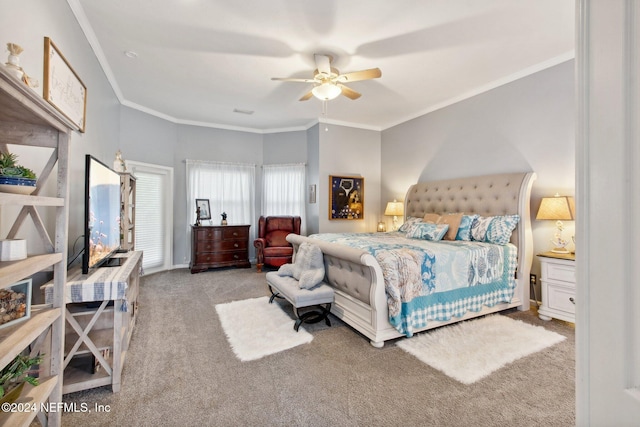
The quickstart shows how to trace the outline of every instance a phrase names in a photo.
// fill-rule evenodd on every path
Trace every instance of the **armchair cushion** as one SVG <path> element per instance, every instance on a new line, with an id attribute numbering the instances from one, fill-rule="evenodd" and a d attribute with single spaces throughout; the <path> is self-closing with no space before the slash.
<path id="1" fill-rule="evenodd" d="M 291 247 L 291 244 L 286 240 L 286 236 L 291 233 L 291 231 L 279 230 L 275 230 L 266 234 L 265 238 L 267 247 L 273 247 L 271 246 L 280 247 Z"/>

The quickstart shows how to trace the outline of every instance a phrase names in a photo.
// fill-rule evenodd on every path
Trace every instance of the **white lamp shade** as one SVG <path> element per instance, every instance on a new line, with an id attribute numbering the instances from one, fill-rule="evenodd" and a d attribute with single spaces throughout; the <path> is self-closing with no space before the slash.
<path id="1" fill-rule="evenodd" d="M 316 86 L 312 89 L 312 94 L 316 97 L 321 100 L 330 100 L 334 99 L 340 95 L 342 91 L 338 86 L 332 83 L 327 82 L 320 85 Z"/>

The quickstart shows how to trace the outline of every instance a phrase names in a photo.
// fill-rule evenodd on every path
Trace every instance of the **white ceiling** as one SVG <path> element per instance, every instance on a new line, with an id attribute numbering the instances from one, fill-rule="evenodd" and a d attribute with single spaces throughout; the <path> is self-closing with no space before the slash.
<path id="1" fill-rule="evenodd" d="M 187 123 L 264 133 L 306 128 L 320 121 L 381 130 L 524 76 L 574 58 L 574 0 L 269 0 L 67 0 L 75 14 L 122 103 L 178 123 Z M 349 87 L 363 94 L 355 102 L 343 96 L 327 103 L 327 117 L 322 117 L 322 102 L 314 98 L 303 103 L 297 100 L 312 88 L 310 84 L 272 81 L 271 77 L 313 78 L 313 53 L 331 54 L 334 58 L 333 65 L 343 73 L 377 67 L 383 71 L 380 79 L 349 83 Z M 251 115 L 236 113 L 234 109 L 255 111 Z M 127 50 L 135 52 L 137 56 L 134 60 L 126 55 Z"/>

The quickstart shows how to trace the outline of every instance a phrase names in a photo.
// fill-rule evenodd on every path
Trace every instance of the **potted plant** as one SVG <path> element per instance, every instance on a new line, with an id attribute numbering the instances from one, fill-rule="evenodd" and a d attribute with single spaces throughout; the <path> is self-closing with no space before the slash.
<path id="1" fill-rule="evenodd" d="M 17 355 L 11 363 L 3 368 L 0 372 L 0 402 L 11 402 L 18 398 L 25 383 L 29 383 L 35 386 L 39 385 L 38 378 L 30 375 L 34 373 L 32 366 L 39 365 L 43 360 L 43 356 L 39 355 L 33 358 L 25 355 Z"/>
<path id="2" fill-rule="evenodd" d="M 36 183 L 36 174 L 30 169 L 17 164 L 17 155 L 9 152 L 0 151 L 0 191 L 25 194 L 30 194 L 35 189 Z"/>

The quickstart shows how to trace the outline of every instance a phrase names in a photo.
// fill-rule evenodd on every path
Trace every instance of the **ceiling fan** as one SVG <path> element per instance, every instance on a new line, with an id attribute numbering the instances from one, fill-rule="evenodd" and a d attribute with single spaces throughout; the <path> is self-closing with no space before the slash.
<path id="1" fill-rule="evenodd" d="M 314 96 L 321 100 L 330 100 L 336 98 L 341 94 L 352 100 L 359 98 L 361 94 L 346 86 L 344 83 L 379 78 L 382 74 L 380 69 L 376 68 L 358 71 L 342 74 L 336 69 L 331 66 L 332 57 L 328 55 L 314 54 L 316 69 L 314 72 L 314 77 L 310 79 L 290 78 L 272 78 L 272 80 L 308 83 L 313 83 L 314 87 L 299 100 L 304 102 Z"/>

